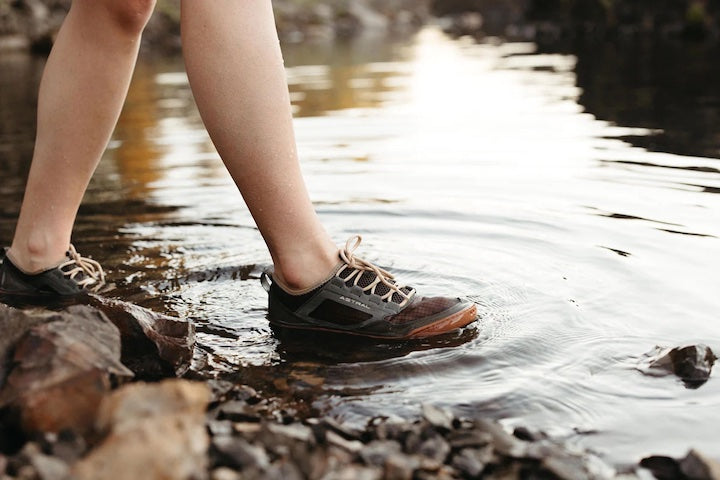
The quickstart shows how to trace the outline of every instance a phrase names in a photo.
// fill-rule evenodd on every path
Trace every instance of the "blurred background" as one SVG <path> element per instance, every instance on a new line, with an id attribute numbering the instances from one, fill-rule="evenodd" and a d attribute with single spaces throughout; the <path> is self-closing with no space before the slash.
<path id="1" fill-rule="evenodd" d="M 358 425 L 375 415 L 412 416 L 423 401 L 544 431 L 622 464 L 652 453 L 682 456 L 691 446 L 720 457 L 718 412 L 720 388 L 716 375 L 691 389 L 675 377 L 647 377 L 643 368 L 655 347 L 705 344 L 720 353 L 720 194 L 720 0 L 280 0 L 273 2 L 285 58 L 301 162 L 316 209 L 337 243 L 358 232 L 366 238 L 358 254 L 389 268 L 421 291 L 468 296 L 478 304 L 480 321 L 455 335 L 418 344 L 369 344 L 277 335 L 265 319 L 267 299 L 257 277 L 271 262 L 254 223 L 210 142 L 197 112 L 180 57 L 178 1 L 160 0 L 145 36 L 141 57 L 118 126 L 81 207 L 74 236 L 75 246 L 107 267 L 117 296 L 164 313 L 191 318 L 199 329 L 195 368 L 209 377 L 228 375 L 261 390 Z M 33 148 L 37 89 L 45 59 L 69 0 L 0 0 L 0 246 L 10 243 Z"/>

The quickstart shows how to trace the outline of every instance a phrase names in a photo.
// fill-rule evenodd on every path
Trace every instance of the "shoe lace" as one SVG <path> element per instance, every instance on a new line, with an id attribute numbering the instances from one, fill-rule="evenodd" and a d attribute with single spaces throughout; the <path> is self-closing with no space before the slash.
<path id="1" fill-rule="evenodd" d="M 376 288 L 380 285 L 385 285 L 388 289 L 387 293 L 381 295 L 381 299 L 386 302 L 391 300 L 394 294 L 398 294 L 403 300 L 398 304 L 403 307 L 409 302 L 413 295 L 415 289 L 402 285 L 398 285 L 394 279 L 393 275 L 387 271 L 367 261 L 355 256 L 354 252 L 360 244 L 362 240 L 361 235 L 354 235 L 347 240 L 345 247 L 339 251 L 339 255 L 345 264 L 336 274 L 340 278 L 346 282 L 353 280 L 353 285 L 357 287 L 363 272 L 368 271 L 375 273 L 375 279 L 365 287 L 361 287 L 363 292 L 376 293 Z M 348 270 L 353 270 L 349 275 L 341 275 Z"/>
<path id="2" fill-rule="evenodd" d="M 76 251 L 75 247 L 71 244 L 67 253 L 69 260 L 59 265 L 59 268 L 65 276 L 76 282 L 80 287 L 95 293 L 102 288 L 105 283 L 105 274 L 103 269 L 97 261 L 83 257 Z"/>

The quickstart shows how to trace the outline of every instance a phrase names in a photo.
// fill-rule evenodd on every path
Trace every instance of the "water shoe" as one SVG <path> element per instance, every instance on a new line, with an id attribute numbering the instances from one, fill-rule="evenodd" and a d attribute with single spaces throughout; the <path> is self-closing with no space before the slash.
<path id="1" fill-rule="evenodd" d="M 99 291 L 105 284 L 105 274 L 99 263 L 91 259 L 80 256 L 71 244 L 66 254 L 66 258 L 58 265 L 37 273 L 28 273 L 17 267 L 7 255 L 6 251 L 0 251 L 0 300 L 33 304 L 42 304 L 58 300 L 69 300 L 87 293 Z"/>
<path id="2" fill-rule="evenodd" d="M 437 297 L 419 297 L 413 287 L 399 285 L 389 272 L 355 256 L 354 252 L 362 240 L 359 235 L 349 238 L 344 248 L 339 251 L 340 262 L 329 277 L 319 285 L 305 290 L 292 292 L 280 285 L 271 273 L 265 272 L 261 275 L 261 281 L 269 296 L 268 320 L 274 325 L 287 328 L 324 331 L 375 338 L 399 340 L 431 337 L 463 327 L 474 321 L 477 316 L 476 306 L 471 302 L 459 298 Z"/>

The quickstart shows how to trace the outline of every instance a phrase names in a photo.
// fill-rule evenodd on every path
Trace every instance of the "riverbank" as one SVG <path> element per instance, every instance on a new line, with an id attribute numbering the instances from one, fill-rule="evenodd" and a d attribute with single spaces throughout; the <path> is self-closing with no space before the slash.
<path id="1" fill-rule="evenodd" d="M 385 35 L 412 31 L 427 21 L 429 17 L 429 1 L 399 0 L 382 1 L 378 0 L 337 1 L 325 0 L 300 1 L 296 0 L 274 0 L 273 4 L 279 36 L 283 42 L 295 43 L 307 40 L 327 40 L 352 37 L 365 33 Z M 31 50 L 41 53 L 49 50 L 70 4 L 71 0 L 21 0 L 13 2 L 0 0 L 0 50 Z M 168 0 L 159 0 L 155 12 L 143 35 L 143 49 L 159 53 L 173 53 L 180 50 L 180 22 L 179 2 Z"/>
<path id="2" fill-rule="evenodd" d="M 454 35 L 501 36 L 509 39 L 545 42 L 559 42 L 574 39 L 592 40 L 641 37 L 658 39 L 679 38 L 688 40 L 716 42 L 720 37 L 720 5 L 718 1 L 685 0 L 669 6 L 665 4 L 639 4 L 635 2 L 598 2 L 527 0 L 500 1 L 494 0 L 370 0 L 342 1 L 320 0 L 273 0 L 276 22 L 281 41 L 295 43 L 311 40 L 327 40 L 353 37 L 363 34 L 389 35 L 413 31 L 434 17 L 442 17 L 445 29 Z M 72 0 L 0 0 L 0 50 L 30 50 L 47 53 Z M 146 50 L 162 53 L 176 52 L 180 49 L 179 2 L 160 0 L 144 34 L 143 45 Z"/>
<path id="3" fill-rule="evenodd" d="M 449 479 L 471 478 L 622 479 L 646 478 L 649 470 L 658 478 L 720 479 L 720 463 L 693 449 L 680 460 L 662 456 L 647 457 L 638 465 L 610 466 L 592 452 L 576 449 L 543 433 L 520 427 L 508 431 L 500 424 L 478 416 L 458 416 L 445 409 L 423 404 L 420 418 L 408 420 L 374 417 L 362 429 L 346 425 L 328 417 L 308 415 L 285 402 L 247 385 L 205 376 L 193 367 L 194 329 L 192 324 L 116 300 L 93 298 L 87 306 L 73 306 L 55 311 L 40 309 L 20 310 L 0 305 L 0 449 L 0 480 L 129 479 L 210 479 L 214 480 L 261 479 Z M 694 347 L 686 351 L 657 352 L 649 358 L 647 368 L 661 375 L 672 372 L 704 383 L 715 358 L 709 350 Z M 295 399 L 299 403 L 313 399 Z"/>

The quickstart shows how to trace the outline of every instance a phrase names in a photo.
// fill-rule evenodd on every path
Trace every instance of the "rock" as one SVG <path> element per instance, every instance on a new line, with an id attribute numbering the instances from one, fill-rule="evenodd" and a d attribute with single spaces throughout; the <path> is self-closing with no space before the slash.
<path id="1" fill-rule="evenodd" d="M 450 452 L 450 446 L 441 436 L 434 436 L 424 441 L 420 446 L 418 452 L 422 456 L 440 463 L 444 463 Z"/>
<path id="2" fill-rule="evenodd" d="M 120 331 L 122 343 L 122 362 L 131 369 L 139 380 L 151 380 L 181 375 L 189 368 L 193 354 L 195 342 L 195 332 L 193 324 L 188 321 L 160 314 L 130 303 L 103 297 L 93 297 L 93 306 L 104 312 Z"/>
<path id="3" fill-rule="evenodd" d="M 39 310 L 32 310 L 28 311 L 13 308 L 0 304 L 0 334 L 0 389 L 3 385 L 11 366 L 12 352 L 17 342 L 33 327 L 39 324 L 61 319 L 61 313 Z"/>
<path id="4" fill-rule="evenodd" d="M 136 383 L 124 386 L 103 400 L 98 413 L 97 431 L 106 435 L 102 442 L 84 458 L 73 466 L 71 472 L 80 480 L 107 478 L 118 480 L 202 479 L 207 477 L 207 451 L 209 442 L 205 427 L 204 413 L 211 394 L 204 384 L 173 379 L 154 384 Z"/>
<path id="5" fill-rule="evenodd" d="M 210 475 L 210 480 L 242 480 L 243 477 L 237 472 L 229 468 L 224 467 L 220 467 L 213 470 Z"/>
<path id="6" fill-rule="evenodd" d="M 406 455 L 399 453 L 395 453 L 388 456 L 385 465 L 384 476 L 385 480 L 412 480 L 414 473 L 420 466 L 420 462 L 416 457 Z"/>
<path id="7" fill-rule="evenodd" d="M 39 445 L 34 442 L 28 442 L 16 456 L 11 460 L 14 465 L 13 469 L 17 471 L 19 479 L 23 476 L 31 478 L 34 480 L 66 480 L 69 476 L 69 468 L 67 464 L 61 460 L 43 453 Z"/>
<path id="8" fill-rule="evenodd" d="M 491 435 L 494 448 L 497 452 L 505 456 L 516 458 L 522 458 L 526 455 L 527 448 L 526 444 L 507 432 L 497 423 L 482 419 L 476 419 L 475 423 L 478 429 Z"/>
<path id="9" fill-rule="evenodd" d="M 357 454 L 363 449 L 363 445 L 360 441 L 354 440 L 348 440 L 333 431 L 328 431 L 326 434 L 326 442 L 329 444 L 345 450 L 353 454 Z"/>
<path id="10" fill-rule="evenodd" d="M 695 480 L 720 480 L 720 462 L 707 457 L 694 449 L 689 451 L 685 458 L 679 461 L 679 466 L 681 471 L 688 479 Z"/>
<path id="11" fill-rule="evenodd" d="M 289 425 L 285 425 L 273 423 L 266 423 L 261 430 L 260 439 L 265 445 L 285 446 L 290 447 L 298 444 L 315 445 L 315 438 L 312 430 L 308 427 L 299 423 Z"/>
<path id="12" fill-rule="evenodd" d="M 377 440 L 369 443 L 360 451 L 359 455 L 365 464 L 371 466 L 378 466 L 383 467 L 388 457 L 394 454 L 398 454 L 402 452 L 400 444 L 394 441 L 381 440 Z"/>
<path id="13" fill-rule="evenodd" d="M 228 420 L 212 420 L 207 422 L 207 427 L 209 432 L 213 437 L 218 436 L 231 436 L 234 431 L 234 427 L 232 422 Z"/>
<path id="14" fill-rule="evenodd" d="M 492 442 L 493 438 L 489 433 L 476 430 L 456 430 L 449 433 L 447 439 L 452 449 L 462 449 L 470 447 L 482 447 Z"/>
<path id="15" fill-rule="evenodd" d="M 76 434 L 70 430 L 63 430 L 58 434 L 50 433 L 45 435 L 45 443 L 42 450 L 49 452 L 53 456 L 62 460 L 68 464 L 75 463 L 87 450 L 87 444 L 84 438 Z"/>
<path id="16" fill-rule="evenodd" d="M 458 454 L 454 456 L 451 465 L 466 477 L 470 477 L 472 478 L 479 477 L 492 458 L 492 448 L 488 447 L 483 449 L 472 449 L 468 448 L 461 450 Z"/>
<path id="17" fill-rule="evenodd" d="M 328 417 L 317 421 L 317 424 L 329 431 L 333 431 L 347 440 L 359 440 L 361 437 L 361 432 L 355 430 L 339 423 L 335 419 Z"/>
<path id="18" fill-rule="evenodd" d="M 709 347 L 700 344 L 683 347 L 667 348 L 657 347 L 646 355 L 639 366 L 639 370 L 647 375 L 662 376 L 672 373 L 679 377 L 687 388 L 697 388 L 706 382 L 710 376 L 713 364 L 717 358 Z"/>
<path id="19" fill-rule="evenodd" d="M 253 445 L 241 438 L 226 436 L 219 436 L 212 439 L 212 453 L 215 465 L 231 467 L 237 469 L 256 468 L 261 470 L 265 470 L 269 467 L 270 463 L 269 459 L 264 449 Z"/>
<path id="20" fill-rule="evenodd" d="M 445 409 L 428 404 L 422 404 L 422 416 L 428 423 L 437 429 L 449 431 L 452 427 L 453 415 Z"/>
<path id="21" fill-rule="evenodd" d="M 20 425 L 27 432 L 40 431 L 44 432 L 70 429 L 80 433 L 87 433 L 91 428 L 100 402 L 110 390 L 112 381 L 122 381 L 132 376 L 132 372 L 120 363 L 120 338 L 118 330 L 101 312 L 86 306 L 73 306 L 64 311 L 49 315 L 40 313 L 41 323 L 32 326 L 15 345 L 12 360 L 14 364 L 0 393 L 0 407 L 7 406 L 19 412 Z"/>
<path id="22" fill-rule="evenodd" d="M 356 465 L 348 465 L 328 473 L 321 478 L 324 480 L 379 480 L 383 478 L 382 470 L 370 467 L 364 467 Z"/>
<path id="23" fill-rule="evenodd" d="M 664 456 L 651 456 L 642 459 L 640 462 L 640 466 L 649 470 L 652 472 L 653 476 L 660 480 L 674 480 L 682 477 L 683 476 L 678 463 L 675 459 Z"/>
<path id="24" fill-rule="evenodd" d="M 235 422 L 260 422 L 260 416 L 254 408 L 243 401 L 231 401 L 221 405 L 218 410 L 218 418 L 221 420 L 229 420 Z"/>
<path id="25" fill-rule="evenodd" d="M 583 480 L 591 478 L 587 470 L 581 457 L 567 454 L 560 454 L 544 458 L 541 463 L 544 468 L 551 472 L 559 478 L 563 480 Z"/>
<path id="26" fill-rule="evenodd" d="M 60 459 L 46 455 L 38 454 L 31 458 L 31 464 L 35 469 L 39 476 L 40 480 L 64 480 L 68 478 L 69 474 L 69 466 Z"/>

